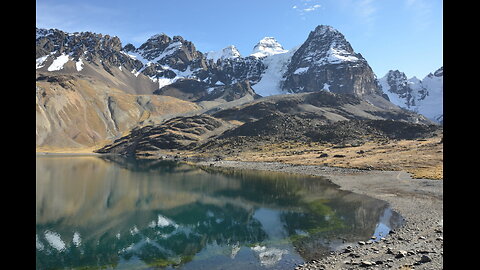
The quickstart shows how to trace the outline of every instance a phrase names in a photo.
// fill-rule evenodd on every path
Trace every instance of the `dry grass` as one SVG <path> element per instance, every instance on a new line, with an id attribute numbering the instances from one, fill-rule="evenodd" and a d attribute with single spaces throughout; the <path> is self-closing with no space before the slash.
<path id="1" fill-rule="evenodd" d="M 233 160 L 269 162 L 282 162 L 291 164 L 312 165 L 321 165 L 337 167 L 383 170 L 403 170 L 411 173 L 413 178 L 443 179 L 443 144 L 439 143 L 440 137 L 423 140 L 404 140 L 384 142 L 368 142 L 360 146 L 337 147 L 333 145 L 314 143 L 292 143 L 288 142 L 276 144 L 272 144 L 241 152 L 226 159 Z M 322 154 L 326 154 L 329 156 L 321 157 Z"/>

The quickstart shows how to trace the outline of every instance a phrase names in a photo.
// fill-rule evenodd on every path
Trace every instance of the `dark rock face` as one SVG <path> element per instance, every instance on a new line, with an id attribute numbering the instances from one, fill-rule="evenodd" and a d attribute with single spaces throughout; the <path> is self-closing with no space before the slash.
<path id="1" fill-rule="evenodd" d="M 189 79 L 181 79 L 169 85 L 163 87 L 153 92 L 154 94 L 172 96 L 185 100 L 192 101 L 196 101 L 206 96 L 208 93 L 207 89 L 209 86 L 208 84 L 200 81 Z"/>
<path id="2" fill-rule="evenodd" d="M 407 107 L 413 106 L 415 105 L 415 101 L 413 96 L 412 95 L 412 91 L 413 91 L 408 84 L 408 80 L 406 74 L 397 70 L 392 70 L 387 73 L 386 78 L 387 83 L 390 87 L 389 91 L 396 94 L 401 98 L 406 100 L 406 103 Z"/>
<path id="3" fill-rule="evenodd" d="M 142 52 L 142 56 L 148 60 L 152 60 L 160 56 L 161 53 L 172 43 L 172 39 L 166 35 L 164 34 L 158 34 L 160 35 L 155 35 L 150 38 L 137 49 Z"/>
<path id="4" fill-rule="evenodd" d="M 240 82 L 233 84 L 214 88 L 210 93 L 197 101 L 216 100 L 221 99 L 227 102 L 233 101 L 239 99 L 243 97 L 248 96 L 252 97 L 253 99 L 260 98 L 251 87 L 249 80 L 245 80 Z"/>
<path id="5" fill-rule="evenodd" d="M 328 90 L 332 92 L 346 94 L 353 94 L 359 97 L 369 94 L 382 94 L 375 76 L 371 68 L 361 54 L 354 52 L 350 44 L 340 32 L 329 26 L 320 25 L 315 28 L 300 48 L 296 51 L 292 57 L 286 73 L 283 85 L 284 90 L 295 93 L 302 92 L 318 91 L 322 89 Z"/>
<path id="6" fill-rule="evenodd" d="M 252 97 L 252 99 L 261 97 L 255 93 L 248 80 L 243 81 L 229 85 L 210 87 L 207 83 L 200 81 L 189 79 L 182 79 L 155 91 L 154 94 L 163 95 L 174 96 L 181 99 L 196 102 L 206 101 L 221 100 L 228 102 L 236 100 L 246 96 Z"/>
<path id="7" fill-rule="evenodd" d="M 226 59 L 220 60 L 215 63 L 212 61 L 209 62 L 212 75 L 210 82 L 214 84 L 217 80 L 227 85 L 241 81 L 248 80 L 254 84 L 258 82 L 261 78 L 263 72 L 266 68 L 262 61 L 254 57 L 246 57 L 244 58 L 240 57 L 238 58 L 230 59 Z"/>

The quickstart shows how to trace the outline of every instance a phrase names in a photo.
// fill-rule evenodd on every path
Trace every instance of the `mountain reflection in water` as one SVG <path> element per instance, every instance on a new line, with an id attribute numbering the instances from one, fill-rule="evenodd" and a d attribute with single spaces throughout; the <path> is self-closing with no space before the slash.
<path id="1" fill-rule="evenodd" d="M 389 229 L 398 225 L 401 219 L 385 202 L 349 192 L 343 191 L 321 178 L 279 173 L 243 170 L 199 168 L 175 162 L 151 160 L 131 160 L 115 158 L 49 156 L 36 158 L 36 225 L 37 269 L 98 267 L 104 269 L 170 269 L 174 267 L 184 269 L 250 269 L 290 269 L 295 265 L 322 255 L 339 246 L 387 233 Z"/>

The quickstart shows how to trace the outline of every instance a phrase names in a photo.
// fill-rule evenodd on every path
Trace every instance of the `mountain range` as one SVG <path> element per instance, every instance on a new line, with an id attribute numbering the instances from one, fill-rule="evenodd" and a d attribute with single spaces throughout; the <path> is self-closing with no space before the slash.
<path id="1" fill-rule="evenodd" d="M 118 37 L 87 32 L 68 33 L 57 29 L 36 29 L 36 52 L 37 148 L 44 149 L 89 147 L 96 148 L 129 133 L 133 128 L 158 124 L 178 116 L 209 115 L 241 106 L 253 108 L 259 104 L 275 104 L 281 107 L 296 95 L 321 91 L 329 94 L 314 97 L 331 100 L 336 99 L 341 100 L 343 95 L 350 95 L 355 101 L 330 118 L 328 110 L 323 106 L 304 100 L 297 104 L 296 113 L 313 113 L 334 121 L 349 119 L 401 119 L 415 123 L 442 122 L 443 67 L 428 75 L 421 81 L 415 78 L 408 79 L 401 71 L 390 71 L 379 80 L 365 58 L 354 50 L 342 33 L 330 26 L 318 25 L 302 44 L 287 51 L 274 37 L 265 37 L 255 45 L 250 55 L 242 56 L 235 46 L 231 45 L 221 50 L 203 53 L 197 50 L 194 44 L 180 36 L 154 35 L 138 47 L 131 44 L 123 45 Z M 239 117 L 230 117 L 229 121 L 252 121 Z M 278 111 L 289 111 L 280 107 Z M 268 113 L 276 113 L 269 108 Z"/>
<path id="2" fill-rule="evenodd" d="M 432 73 L 430 73 L 421 80 L 415 77 L 408 79 L 404 73 L 397 70 L 391 70 L 383 77 L 379 81 L 383 91 L 388 95 L 390 101 L 399 106 L 403 107 L 421 114 L 432 120 L 443 123 L 443 67 L 442 67 Z"/>

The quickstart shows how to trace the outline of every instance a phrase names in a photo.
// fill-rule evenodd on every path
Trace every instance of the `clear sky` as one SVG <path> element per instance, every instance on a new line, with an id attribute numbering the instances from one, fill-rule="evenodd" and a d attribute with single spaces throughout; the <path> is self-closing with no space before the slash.
<path id="1" fill-rule="evenodd" d="M 164 33 L 170 36 L 179 35 L 195 44 L 198 50 L 205 52 L 221 49 L 229 45 L 235 45 L 243 56 L 248 56 L 257 42 L 265 36 L 275 37 L 285 49 L 290 49 L 303 43 L 314 28 L 321 24 L 330 25 L 344 34 L 356 52 L 362 54 L 379 78 L 384 76 L 389 69 L 397 69 L 406 73 L 407 77 L 415 76 L 421 79 L 443 65 L 443 0 L 235 0 L 141 0 L 137 1 L 111 0 L 36 0 L 36 26 L 43 28 L 55 28 L 68 32 L 90 31 L 119 37 L 123 45 L 130 43 L 138 47 L 151 36 L 158 33 Z"/>

